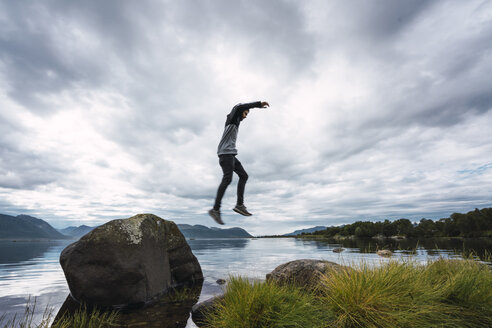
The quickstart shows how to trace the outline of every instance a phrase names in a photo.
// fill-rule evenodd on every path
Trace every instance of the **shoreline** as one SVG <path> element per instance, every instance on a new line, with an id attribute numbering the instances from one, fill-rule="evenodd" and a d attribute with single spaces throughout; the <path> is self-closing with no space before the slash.
<path id="1" fill-rule="evenodd" d="M 358 237 L 354 235 L 347 236 L 343 236 L 337 235 L 331 237 L 320 235 L 296 235 L 298 236 L 291 236 L 295 238 L 306 239 L 321 239 L 344 240 L 368 240 L 370 239 L 381 240 L 407 241 L 424 240 L 472 240 L 481 239 L 492 240 L 492 237 L 489 236 L 471 237 L 453 236 L 455 237 L 444 237 L 440 236 L 436 237 L 416 237 L 396 236 L 392 236 L 386 237 L 382 236 L 366 237 Z"/>
<path id="2" fill-rule="evenodd" d="M 441 240 L 477 240 L 475 239 L 483 240 L 492 240 L 492 236 L 466 237 L 459 236 L 449 237 L 445 236 L 427 237 L 417 237 L 395 236 L 391 236 L 387 237 L 383 236 L 363 237 L 359 237 L 354 235 L 345 236 L 337 235 L 331 237 L 323 235 L 306 235 L 284 236 L 261 236 L 255 237 L 259 239 L 266 238 L 284 238 L 307 239 L 314 239 L 337 240 L 369 240 L 373 239 L 378 240 L 410 241 L 421 240 L 434 240 L 432 239 Z"/>

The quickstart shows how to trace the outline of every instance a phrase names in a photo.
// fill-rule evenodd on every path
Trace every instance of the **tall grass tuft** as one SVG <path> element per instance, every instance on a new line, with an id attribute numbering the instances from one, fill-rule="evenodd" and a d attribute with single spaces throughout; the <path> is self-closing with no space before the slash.
<path id="1" fill-rule="evenodd" d="M 24 328 L 37 327 L 41 328 L 48 327 L 52 319 L 52 310 L 48 305 L 43 313 L 43 317 L 40 323 L 34 324 L 33 321 L 37 301 L 35 297 L 33 302 L 29 296 L 23 315 L 18 318 L 16 314 L 12 319 L 6 321 L 6 314 L 0 316 L 0 328 Z"/>
<path id="2" fill-rule="evenodd" d="M 225 297 L 217 303 L 213 312 L 209 312 L 206 316 L 206 327 L 212 328 L 236 328 L 241 327 L 245 328 L 296 327 L 326 327 L 326 323 L 329 317 L 313 294 L 305 292 L 294 286 L 279 286 L 270 282 L 251 282 L 245 278 L 231 276 L 225 292 Z"/>
<path id="3" fill-rule="evenodd" d="M 442 259 L 423 265 L 408 260 L 403 262 L 392 261 L 379 267 L 370 267 L 364 263 L 355 266 L 353 270 L 347 270 L 340 272 L 333 272 L 323 277 L 320 289 L 323 301 L 328 311 L 335 313 L 336 319 L 330 324 L 335 327 L 481 327 L 492 326 L 492 275 L 488 267 L 477 262 L 462 260 L 447 260 Z"/>
<path id="4" fill-rule="evenodd" d="M 96 308 L 89 310 L 84 306 L 80 307 L 82 308 L 77 309 L 73 315 L 65 315 L 59 320 L 50 327 L 55 328 L 70 328 L 74 327 L 87 328 L 100 328 L 111 327 L 116 325 L 116 321 L 118 317 L 118 313 L 114 311 L 108 312 L 100 310 Z"/>
<path id="5" fill-rule="evenodd" d="M 90 311 L 84 306 L 79 309 L 72 315 L 66 315 L 51 325 L 53 318 L 53 309 L 48 306 L 45 308 L 41 322 L 34 323 L 33 321 L 36 305 L 36 298 L 33 302 L 29 299 L 26 305 L 24 313 L 21 317 L 14 316 L 11 320 L 6 321 L 6 315 L 0 316 L 0 327 L 3 328 L 71 328 L 97 328 L 114 327 L 118 316 L 118 312 L 103 312 L 97 309 L 94 309 Z"/>
<path id="6" fill-rule="evenodd" d="M 470 260 L 445 260 L 441 259 L 429 264 L 426 268 L 424 279 L 432 286 L 438 286 L 439 298 L 440 303 L 448 306 L 454 310 L 450 315 L 464 327 L 492 327 L 492 275 L 490 267 L 476 261 Z"/>

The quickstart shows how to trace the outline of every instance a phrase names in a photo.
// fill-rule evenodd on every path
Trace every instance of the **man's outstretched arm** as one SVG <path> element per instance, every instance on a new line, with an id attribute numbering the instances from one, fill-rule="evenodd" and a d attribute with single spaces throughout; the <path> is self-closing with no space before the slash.
<path id="1" fill-rule="evenodd" d="M 264 108 L 269 107 L 269 103 L 264 101 L 256 101 L 258 102 L 245 103 L 241 103 L 234 106 L 232 110 L 230 115 L 231 119 L 231 121 L 235 121 L 238 117 L 242 116 L 242 113 L 246 110 L 248 110 L 252 108 Z"/>
<path id="2" fill-rule="evenodd" d="M 269 107 L 269 103 L 264 101 L 256 101 L 258 102 L 254 102 L 241 104 L 236 105 L 235 107 L 237 111 L 241 112 L 245 110 L 248 110 L 252 108 L 264 108 Z"/>

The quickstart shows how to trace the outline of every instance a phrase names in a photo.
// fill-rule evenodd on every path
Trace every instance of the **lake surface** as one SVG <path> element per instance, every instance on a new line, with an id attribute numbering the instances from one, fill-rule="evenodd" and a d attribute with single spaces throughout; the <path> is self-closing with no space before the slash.
<path id="1" fill-rule="evenodd" d="M 451 258 L 461 258 L 462 250 L 472 251 L 483 259 L 492 248 L 492 240 L 450 240 L 444 241 L 428 240 L 424 241 L 364 240 L 346 240 L 342 242 L 297 239 L 291 238 L 265 238 L 251 239 L 201 239 L 187 240 L 200 263 L 205 278 L 199 302 L 221 293 L 222 287 L 216 283 L 217 279 L 226 279 L 230 275 L 240 275 L 263 280 L 266 274 L 279 265 L 292 260 L 307 258 L 328 260 L 341 264 L 349 265 L 363 261 L 372 265 L 379 265 L 389 260 L 375 254 L 376 249 L 387 248 L 394 252 L 393 259 L 412 257 L 416 261 L 423 262 L 440 257 Z M 35 242 L 17 241 L 0 241 L 0 316 L 5 313 L 9 319 L 15 314 L 23 315 L 28 298 L 36 301 L 36 311 L 34 322 L 38 322 L 47 306 L 53 307 L 55 315 L 69 293 L 65 278 L 59 263 L 59 256 L 62 250 L 73 241 L 39 241 Z M 335 247 L 342 247 L 346 250 L 340 254 L 332 252 Z M 186 327 L 195 327 L 190 318 Z"/>

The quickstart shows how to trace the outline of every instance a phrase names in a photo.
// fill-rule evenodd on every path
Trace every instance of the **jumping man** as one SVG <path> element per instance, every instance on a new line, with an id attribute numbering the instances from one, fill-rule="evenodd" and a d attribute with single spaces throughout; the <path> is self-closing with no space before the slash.
<path id="1" fill-rule="evenodd" d="M 255 102 L 235 105 L 231 112 L 227 116 L 225 127 L 222 137 L 219 144 L 217 153 L 219 157 L 219 163 L 223 172 L 223 177 L 218 189 L 213 209 L 209 210 L 209 215 L 218 223 L 223 225 L 224 223 L 221 218 L 220 208 L 222 199 L 224 195 L 225 191 L 232 180 L 233 171 L 239 176 L 239 180 L 237 188 L 237 202 L 233 210 L 238 213 L 245 216 L 251 216 L 252 214 L 248 212 L 244 204 L 244 194 L 245 186 L 248 176 L 241 163 L 236 157 L 238 152 L 236 148 L 236 141 L 240 122 L 246 118 L 251 108 L 264 108 L 269 107 L 269 102 Z"/>

